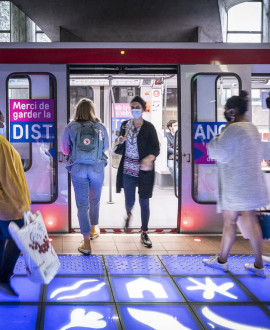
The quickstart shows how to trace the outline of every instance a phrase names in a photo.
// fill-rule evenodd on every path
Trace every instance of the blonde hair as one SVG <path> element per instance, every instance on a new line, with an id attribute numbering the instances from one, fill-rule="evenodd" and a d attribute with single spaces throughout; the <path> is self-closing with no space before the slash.
<path id="1" fill-rule="evenodd" d="M 92 100 L 91 100 L 87 98 L 84 98 L 80 100 L 76 106 L 75 114 L 74 117 L 74 121 L 85 121 L 98 122 L 102 121 L 96 116 L 95 110 L 95 106 Z"/>

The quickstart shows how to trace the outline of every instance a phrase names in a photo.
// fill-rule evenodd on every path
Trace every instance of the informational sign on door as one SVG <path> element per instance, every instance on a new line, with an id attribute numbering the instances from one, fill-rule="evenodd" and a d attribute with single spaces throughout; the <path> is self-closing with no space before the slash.
<path id="1" fill-rule="evenodd" d="M 194 140 L 194 164 L 215 164 L 214 160 L 209 158 L 207 152 L 207 145 L 213 137 L 221 132 L 224 127 L 225 127 L 226 123 L 222 122 L 194 122 L 194 130 L 193 134 Z"/>
<path id="2" fill-rule="evenodd" d="M 10 142 L 26 142 L 30 143 L 41 142 L 53 142 L 55 138 L 54 106 L 54 99 L 10 99 Z"/>
<path id="3" fill-rule="evenodd" d="M 114 131 L 115 119 L 116 121 L 116 131 L 119 133 L 122 122 L 131 118 L 132 118 L 131 112 L 130 105 L 129 103 L 115 103 L 115 118 L 114 115 L 114 107 L 112 103 L 112 131 Z M 117 138 L 116 136 L 115 138 Z"/>

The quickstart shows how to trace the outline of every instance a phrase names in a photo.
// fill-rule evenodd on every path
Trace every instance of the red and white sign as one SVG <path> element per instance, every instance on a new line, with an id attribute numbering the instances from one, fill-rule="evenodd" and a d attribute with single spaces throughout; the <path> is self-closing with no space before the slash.
<path id="1" fill-rule="evenodd" d="M 115 103 L 115 110 L 116 116 L 117 118 L 121 118 L 132 117 L 130 109 L 130 104 L 128 103 Z M 114 107 L 112 103 L 112 117 L 114 117 Z"/>

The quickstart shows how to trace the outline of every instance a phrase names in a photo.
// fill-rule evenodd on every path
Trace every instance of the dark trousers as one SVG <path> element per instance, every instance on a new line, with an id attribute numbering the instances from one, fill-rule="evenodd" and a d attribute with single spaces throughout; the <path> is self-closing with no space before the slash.
<path id="1" fill-rule="evenodd" d="M 8 227 L 11 221 L 0 220 L 0 282 L 9 282 L 10 278 L 13 274 L 15 266 L 20 254 L 20 251 L 8 232 Z M 24 226 L 24 222 L 23 218 L 18 220 L 13 220 L 20 228 Z"/>
<path id="2" fill-rule="evenodd" d="M 138 179 L 139 178 L 124 174 L 123 177 L 123 185 L 125 196 L 125 202 L 126 210 L 128 214 L 132 212 L 131 211 L 135 203 L 135 197 L 136 187 L 138 184 Z M 148 231 L 148 225 L 150 214 L 149 203 L 149 199 L 139 198 L 139 200 L 141 211 L 141 220 L 142 224 L 141 229 L 144 231 Z"/>

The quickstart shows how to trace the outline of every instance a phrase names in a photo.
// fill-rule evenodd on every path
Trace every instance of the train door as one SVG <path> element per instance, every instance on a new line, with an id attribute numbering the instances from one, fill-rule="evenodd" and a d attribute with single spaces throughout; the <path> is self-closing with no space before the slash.
<path id="1" fill-rule="evenodd" d="M 268 100 L 270 91 L 270 65 L 252 65 L 251 68 L 252 72 L 251 83 L 251 96 L 252 116 L 252 120 L 253 124 L 257 127 L 260 133 L 261 139 L 263 143 L 265 153 L 264 154 L 264 159 L 261 164 L 262 169 L 264 173 L 266 185 L 267 185 L 269 196 L 270 194 L 270 136 L 269 132 L 270 128 L 270 112 Z M 265 208 L 269 211 L 270 205 Z"/>
<path id="2" fill-rule="evenodd" d="M 105 170 L 105 180 L 101 197 L 100 212 L 100 228 L 117 229 L 123 228 L 125 215 L 124 193 L 116 194 L 116 176 L 121 156 L 116 155 L 113 151 L 119 132 L 122 121 L 131 118 L 129 103 L 136 94 L 141 96 L 147 101 L 147 109 L 142 118 L 153 123 L 157 131 L 161 150 L 160 154 L 156 161 L 156 176 L 153 197 L 150 201 L 150 209 L 151 213 L 149 225 L 149 229 L 167 229 L 171 231 L 177 227 L 178 201 L 175 195 L 175 188 L 176 181 L 170 173 L 167 162 L 167 141 L 166 136 L 167 130 L 166 123 L 172 119 L 178 121 L 178 102 L 177 69 L 173 68 L 168 73 L 163 73 L 161 68 L 157 71 L 151 70 L 136 73 L 124 72 L 119 73 L 115 67 L 115 72 L 101 74 L 91 73 L 76 73 L 76 67 L 70 69 L 70 117 L 72 118 L 76 103 L 83 97 L 88 97 L 94 100 L 97 113 L 108 130 L 110 138 L 110 147 L 108 164 Z M 140 218 L 140 210 L 137 195 L 136 202 L 133 212 L 131 227 L 135 231 L 141 227 Z M 73 188 L 71 192 L 72 218 L 72 228 L 79 228 Z"/>
<path id="3" fill-rule="evenodd" d="M 247 90 L 250 95 L 251 70 L 250 66 L 244 65 L 234 66 L 236 65 L 182 65 L 181 70 L 181 146 L 182 150 L 181 195 L 181 199 L 182 203 L 179 215 L 179 224 L 180 232 L 185 233 L 221 233 L 222 229 L 222 221 L 221 214 L 216 214 L 217 186 L 217 178 L 216 167 L 214 163 L 207 155 L 206 146 L 209 141 L 215 134 L 221 130 L 225 123 L 225 120 L 223 115 L 226 99 L 233 95 L 238 95 L 240 89 Z"/>
<path id="4" fill-rule="evenodd" d="M 32 204 L 31 209 L 34 213 L 37 209 L 42 212 L 46 226 L 50 232 L 68 232 L 70 227 L 68 221 L 68 177 L 57 141 L 57 136 L 62 136 L 66 118 L 66 65 L 0 65 L 0 106 L 5 118 L 7 126 L 6 137 L 20 154 L 24 168 Z"/>

